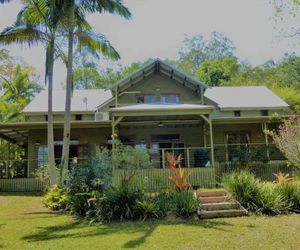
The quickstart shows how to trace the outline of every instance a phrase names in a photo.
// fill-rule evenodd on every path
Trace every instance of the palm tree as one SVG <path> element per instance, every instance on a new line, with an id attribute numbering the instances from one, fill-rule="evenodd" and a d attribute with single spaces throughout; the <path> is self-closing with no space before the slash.
<path id="1" fill-rule="evenodd" d="M 53 72 L 55 55 L 63 57 L 63 54 L 56 42 L 56 38 L 60 17 L 62 5 L 59 1 L 43 1 L 34 0 L 30 1 L 25 1 L 26 5 L 19 13 L 17 17 L 17 21 L 11 26 L 5 29 L 0 35 L 0 43 L 7 44 L 15 43 L 31 45 L 42 43 L 46 48 L 46 61 L 45 80 L 45 84 L 48 85 L 48 117 L 47 130 L 48 158 L 50 173 L 50 184 L 53 185 L 57 183 L 57 179 L 55 167 L 54 139 L 53 122 L 52 102 L 53 82 Z M 1 0 L 1 3 L 9 1 Z"/>
<path id="2" fill-rule="evenodd" d="M 64 125 L 63 141 L 62 168 L 62 178 L 64 181 L 67 172 L 69 160 L 69 150 L 71 127 L 71 100 L 73 85 L 73 48 L 74 44 L 87 44 L 90 48 L 96 52 L 99 52 L 113 59 L 119 59 L 118 53 L 107 46 L 108 43 L 103 36 L 95 35 L 91 34 L 91 30 L 82 33 L 81 26 L 82 28 L 81 22 L 84 20 L 87 13 L 101 13 L 106 12 L 119 15 L 127 19 L 131 17 L 130 11 L 123 5 L 121 0 L 69 0 L 65 2 L 64 9 L 66 16 L 66 28 L 68 40 L 67 70 L 66 95 Z M 77 23 L 75 17 L 78 15 L 83 19 L 81 20 L 77 19 Z"/>

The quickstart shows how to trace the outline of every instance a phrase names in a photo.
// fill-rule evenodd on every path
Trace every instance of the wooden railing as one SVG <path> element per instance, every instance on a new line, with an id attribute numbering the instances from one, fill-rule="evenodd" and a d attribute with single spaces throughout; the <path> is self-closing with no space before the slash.
<path id="1" fill-rule="evenodd" d="M 0 179 L 0 192 L 40 192 L 44 190 L 45 185 L 41 180 L 33 178 L 22 178 L 18 179 Z"/>
<path id="2" fill-rule="evenodd" d="M 150 168 L 148 169 L 126 170 L 114 170 L 113 175 L 113 183 L 117 185 L 120 184 L 122 176 L 133 176 L 134 183 L 139 185 L 143 188 L 148 191 L 158 191 L 165 188 L 169 188 L 171 185 L 170 181 L 167 178 L 167 176 L 171 176 L 171 170 L 167 168 L 165 169 Z M 189 176 L 188 181 L 192 186 L 196 187 L 207 188 L 211 188 L 215 186 L 215 168 L 211 167 L 206 168 L 193 168 L 185 169 L 185 171 L 190 171 L 191 175 Z"/>

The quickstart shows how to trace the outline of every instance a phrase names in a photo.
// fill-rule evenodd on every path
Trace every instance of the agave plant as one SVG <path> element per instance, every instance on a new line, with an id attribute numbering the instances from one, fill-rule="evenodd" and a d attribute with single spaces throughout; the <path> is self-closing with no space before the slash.
<path id="1" fill-rule="evenodd" d="M 276 178 L 276 182 L 280 185 L 285 185 L 289 182 L 293 180 L 293 178 L 291 178 L 290 179 L 289 174 L 285 174 L 281 172 L 277 173 L 278 174 L 274 173 L 274 174 Z"/>
<path id="2" fill-rule="evenodd" d="M 191 188 L 191 186 L 188 182 L 188 179 L 191 174 L 191 172 L 189 171 L 185 171 L 185 170 L 181 165 L 182 156 L 180 155 L 176 157 L 175 155 L 171 153 L 167 153 L 167 158 L 168 166 L 170 169 L 172 174 L 171 176 L 167 176 L 167 178 L 172 184 L 175 190 L 178 191 L 186 190 Z"/>

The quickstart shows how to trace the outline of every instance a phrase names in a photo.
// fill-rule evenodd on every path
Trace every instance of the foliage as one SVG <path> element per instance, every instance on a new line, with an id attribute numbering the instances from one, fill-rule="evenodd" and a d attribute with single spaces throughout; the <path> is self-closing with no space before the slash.
<path id="1" fill-rule="evenodd" d="M 238 172 L 234 172 L 230 174 L 225 175 L 222 179 L 222 183 L 226 189 L 228 189 L 232 194 L 236 200 L 240 202 L 240 204 L 248 210 L 252 211 L 256 211 L 257 209 L 257 201 L 259 200 L 260 196 L 260 187 L 259 182 L 255 177 L 254 175 L 249 172 L 245 171 L 240 171 Z"/>
<path id="2" fill-rule="evenodd" d="M 198 202 L 192 190 L 181 190 L 181 191 L 173 193 L 174 205 L 174 212 L 179 216 L 184 217 L 188 217 L 196 213 L 197 211 L 198 206 Z"/>
<path id="3" fill-rule="evenodd" d="M 87 212 L 89 209 L 89 200 L 94 197 L 93 194 L 95 192 L 86 192 L 84 193 L 80 193 L 70 194 L 68 199 L 66 209 L 72 214 L 79 217 L 83 218 L 86 216 Z"/>
<path id="4" fill-rule="evenodd" d="M 278 132 L 274 132 L 272 133 L 274 141 L 277 146 L 289 161 L 292 165 L 300 169 L 300 149 L 299 145 L 300 137 L 300 118 L 295 117 L 288 120 L 285 120 L 284 123 L 279 126 L 279 128 Z"/>
<path id="5" fill-rule="evenodd" d="M 108 149 L 105 148 L 98 152 L 94 158 L 84 163 L 76 164 L 72 165 L 69 171 L 67 181 L 66 179 L 65 187 L 72 193 L 79 193 L 90 192 L 96 190 L 101 192 L 109 187 L 112 183 L 112 169 L 111 154 Z"/>
<path id="6" fill-rule="evenodd" d="M 51 187 L 43 198 L 42 201 L 45 206 L 53 210 L 61 210 L 66 208 L 69 198 L 69 197 L 65 189 L 58 187 L 60 186 L 55 185 Z"/>
<path id="7" fill-rule="evenodd" d="M 77 89 L 86 89 L 103 88 L 107 87 L 112 84 L 117 82 L 119 80 L 124 78 L 141 67 L 148 62 L 135 62 L 128 66 L 116 65 L 110 60 L 106 59 L 107 63 L 113 65 L 103 65 L 98 63 L 99 61 L 98 57 L 95 56 L 85 49 L 77 52 L 75 59 L 75 66 L 73 74 L 74 80 L 74 87 Z"/>
<path id="8" fill-rule="evenodd" d="M 0 86 L 2 90 L 2 94 L 0 97 L 0 120 L 3 122 L 25 120 L 21 112 L 25 106 L 29 103 L 36 93 L 37 93 L 43 88 L 37 83 L 38 79 L 35 72 L 33 68 L 26 65 L 15 64 L 14 59 L 10 57 L 8 53 L 3 51 L 0 54 L 0 61 L 3 61 L 3 65 L 0 66 Z"/>
<path id="9" fill-rule="evenodd" d="M 289 211 L 296 212 L 300 212 L 300 184 L 298 181 L 294 181 L 286 180 L 286 177 L 282 177 L 285 175 L 281 175 L 280 179 L 285 179 L 278 183 L 265 182 L 261 182 L 257 179 L 255 179 L 254 175 L 244 171 L 237 172 L 228 175 L 223 178 L 223 184 L 233 195 L 236 200 L 243 206 L 250 211 L 257 212 L 269 215 L 275 215 L 285 213 Z"/>
<path id="10" fill-rule="evenodd" d="M 170 212 L 174 210 L 174 204 L 173 193 L 175 192 L 168 190 L 161 190 L 154 198 L 157 210 L 156 214 L 157 213 L 159 217 L 163 217 L 167 216 Z"/>
<path id="11" fill-rule="evenodd" d="M 195 73 L 199 68 L 201 64 L 207 60 L 217 60 L 222 58 L 226 56 L 234 56 L 235 48 L 231 40 L 222 34 L 217 32 L 213 32 L 209 40 L 205 40 L 203 36 L 199 34 L 193 37 L 186 37 L 183 42 L 183 47 L 179 52 L 179 59 L 177 63 L 178 67 L 186 71 L 191 74 L 195 74 Z"/>
<path id="12" fill-rule="evenodd" d="M 181 164 L 182 158 L 180 154 L 177 158 L 174 154 L 170 153 L 167 153 L 167 158 L 168 166 L 170 169 L 172 174 L 171 176 L 167 176 L 167 179 L 171 182 L 173 186 L 176 191 L 180 191 L 188 189 L 192 188 L 190 187 L 192 186 L 188 183 L 188 179 L 191 174 L 191 172 L 187 172 L 184 168 L 182 168 Z"/>
<path id="13" fill-rule="evenodd" d="M 276 184 L 268 182 L 264 183 L 261 183 L 259 189 L 260 187 L 260 192 L 259 199 L 257 202 L 257 211 L 258 211 L 264 214 L 270 215 L 274 215 L 281 214 L 287 211 L 289 207 L 285 197 L 278 189 Z"/>
<path id="14" fill-rule="evenodd" d="M 135 212 L 136 206 L 137 201 L 142 201 L 144 196 L 144 192 L 139 188 L 132 184 L 132 179 L 123 181 L 119 186 L 113 186 L 104 193 L 104 197 L 101 199 L 99 207 L 100 211 L 99 214 L 101 222 L 102 221 L 108 222 L 112 220 L 124 220 L 133 219 L 137 217 Z"/>
<path id="15" fill-rule="evenodd" d="M 115 147 L 113 157 L 113 163 L 116 168 L 123 169 L 131 169 L 148 168 L 153 165 L 152 164 L 150 156 L 147 150 L 145 149 L 141 149 L 130 146 L 123 144 L 118 140 L 115 140 Z"/>
<path id="16" fill-rule="evenodd" d="M 37 171 L 34 172 L 34 176 L 40 180 L 45 185 L 45 189 L 47 190 L 50 184 L 50 176 L 49 165 L 43 165 L 45 166 L 41 166 L 35 170 Z M 56 168 L 57 176 L 59 176 L 59 170 L 60 169 Z"/>
<path id="17" fill-rule="evenodd" d="M 300 213 L 300 182 L 298 181 L 289 181 L 291 182 L 287 182 L 285 185 L 281 185 L 279 188 L 279 190 L 284 197 L 286 198 L 289 208 L 290 211 Z"/>
<path id="18" fill-rule="evenodd" d="M 220 59 L 207 60 L 201 64 L 195 74 L 196 78 L 200 79 L 202 81 L 211 86 L 218 86 L 223 82 L 229 81 L 233 77 L 238 74 L 240 68 L 240 64 L 238 63 L 237 58 L 233 57 L 226 56 Z"/>
<path id="19" fill-rule="evenodd" d="M 155 202 L 154 203 L 153 199 L 148 198 L 141 201 L 136 201 L 135 210 L 135 212 L 143 221 L 150 218 L 158 218 L 159 216 Z"/>
<path id="20" fill-rule="evenodd" d="M 281 172 L 277 173 L 276 175 L 276 173 L 274 174 L 276 178 L 276 182 L 280 185 L 285 185 L 289 182 L 293 180 L 293 179 L 289 177 L 289 174 L 285 174 Z"/>

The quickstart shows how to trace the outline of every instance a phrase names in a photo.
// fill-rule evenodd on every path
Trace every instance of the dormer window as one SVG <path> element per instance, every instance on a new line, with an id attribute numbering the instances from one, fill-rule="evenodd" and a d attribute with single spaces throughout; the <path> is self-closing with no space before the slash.
<path id="1" fill-rule="evenodd" d="M 241 115 L 241 111 L 237 110 L 238 111 L 234 111 L 234 116 L 236 117 L 240 117 Z"/>
<path id="2" fill-rule="evenodd" d="M 82 120 L 82 115 L 80 114 L 76 114 L 75 116 L 75 120 L 78 120 L 76 121 L 81 120 Z"/>
<path id="3" fill-rule="evenodd" d="M 138 104 L 149 103 L 155 103 L 155 95 L 140 95 L 142 96 L 137 96 L 137 102 Z"/>
<path id="4" fill-rule="evenodd" d="M 178 104 L 179 102 L 179 96 L 174 94 L 168 94 L 166 95 L 161 95 L 161 102 L 165 104 L 166 103 Z"/>
<path id="5" fill-rule="evenodd" d="M 264 116 L 269 116 L 269 114 L 268 110 L 261 110 L 261 115 Z"/>

